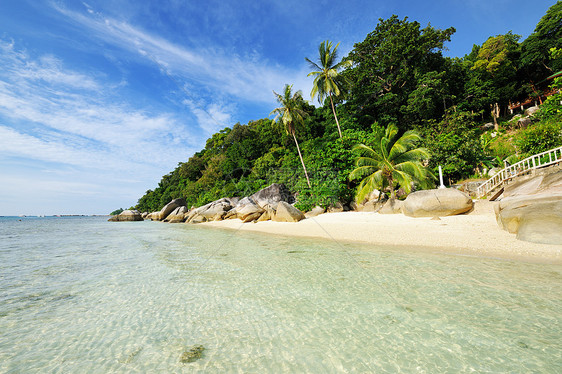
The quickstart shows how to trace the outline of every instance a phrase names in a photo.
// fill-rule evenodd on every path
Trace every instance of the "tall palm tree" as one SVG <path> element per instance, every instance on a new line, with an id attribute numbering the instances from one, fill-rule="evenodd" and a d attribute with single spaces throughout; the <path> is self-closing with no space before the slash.
<path id="1" fill-rule="evenodd" d="M 313 99 L 317 94 L 319 103 L 322 104 L 327 96 L 329 97 L 332 109 L 335 119 L 340 137 L 342 137 L 340 126 L 336 113 L 333 100 L 333 96 L 338 96 L 342 93 L 343 85 L 343 80 L 339 72 L 347 67 L 351 66 L 352 61 L 341 61 L 336 63 L 337 59 L 337 51 L 339 43 L 334 47 L 330 41 L 326 40 L 319 45 L 319 59 L 317 64 L 306 57 L 305 60 L 310 64 L 311 68 L 315 70 L 308 74 L 308 76 L 315 76 L 311 93 Z"/>
<path id="2" fill-rule="evenodd" d="M 390 199 L 395 200 L 395 187 L 402 187 L 408 194 L 411 190 L 412 181 L 416 181 L 424 187 L 428 186 L 435 177 L 427 168 L 422 165 L 422 161 L 429 159 L 429 151 L 424 148 L 415 148 L 415 143 L 422 138 L 414 131 L 406 131 L 402 136 L 398 138 L 398 128 L 392 124 L 383 131 L 377 131 L 373 148 L 363 144 L 358 145 L 353 149 L 361 156 L 356 159 L 356 167 L 350 174 L 350 179 L 361 179 L 356 196 L 357 201 L 361 201 L 376 188 L 382 192 L 387 186 L 390 190 Z"/>
<path id="3" fill-rule="evenodd" d="M 300 149 L 296 136 L 296 127 L 303 124 L 305 117 L 309 115 L 302 109 L 302 105 L 304 102 L 301 91 L 298 91 L 292 94 L 292 85 L 285 84 L 283 95 L 278 94 L 274 90 L 273 92 L 277 100 L 281 105 L 281 107 L 274 109 L 270 114 L 276 114 L 274 121 L 277 123 L 281 122 L 283 125 L 287 133 L 293 137 L 307 181 L 309 188 L 311 185 L 304 161 Z"/>

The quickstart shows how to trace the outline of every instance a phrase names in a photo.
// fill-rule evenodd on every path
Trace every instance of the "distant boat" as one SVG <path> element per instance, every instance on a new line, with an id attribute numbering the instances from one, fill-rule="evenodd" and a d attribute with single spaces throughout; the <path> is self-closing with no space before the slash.
<path id="1" fill-rule="evenodd" d="M 23 218 L 27 216 L 25 215 L 19 215 L 19 217 Z"/>

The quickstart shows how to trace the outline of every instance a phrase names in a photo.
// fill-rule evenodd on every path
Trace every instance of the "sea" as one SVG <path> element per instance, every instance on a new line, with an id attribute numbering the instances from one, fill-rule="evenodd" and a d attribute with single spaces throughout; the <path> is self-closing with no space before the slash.
<path id="1" fill-rule="evenodd" d="M 107 217 L 1 217 L 0 222 L 0 373 L 489 373 L 562 373 L 562 266 L 440 253 L 412 247 L 383 247 L 315 239 L 305 239 L 219 229 L 196 225 L 153 222 L 107 222 Z"/>

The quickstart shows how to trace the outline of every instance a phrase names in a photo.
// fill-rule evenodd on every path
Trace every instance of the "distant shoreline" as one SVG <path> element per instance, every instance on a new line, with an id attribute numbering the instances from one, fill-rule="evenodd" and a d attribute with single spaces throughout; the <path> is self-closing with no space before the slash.
<path id="1" fill-rule="evenodd" d="M 420 250 L 470 256 L 562 265 L 562 245 L 553 245 L 534 243 L 517 240 L 515 235 L 503 230 L 498 226 L 493 209 L 494 203 L 486 201 L 478 201 L 473 212 L 463 215 L 441 217 L 438 221 L 427 218 L 413 218 L 398 214 L 385 215 L 376 213 L 358 212 L 327 213 L 295 223 L 288 223 L 268 221 L 253 223 L 243 223 L 238 219 L 206 222 L 198 225 L 211 227 L 298 237 L 320 238 L 344 242 L 392 246 L 409 247 L 413 250 Z"/>

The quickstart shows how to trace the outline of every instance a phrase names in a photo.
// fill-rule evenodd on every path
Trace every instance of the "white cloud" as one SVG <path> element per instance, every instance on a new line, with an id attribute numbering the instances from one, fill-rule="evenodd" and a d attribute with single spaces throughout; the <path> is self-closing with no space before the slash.
<path id="1" fill-rule="evenodd" d="M 232 104 L 228 105 L 217 103 L 213 103 L 206 105 L 201 101 L 197 102 L 197 103 L 191 100 L 184 100 L 183 103 L 189 107 L 196 117 L 198 124 L 204 131 L 207 136 L 209 136 L 218 131 L 226 127 L 231 127 L 233 115 L 235 108 Z"/>
<path id="2" fill-rule="evenodd" d="M 157 64 L 174 74 L 213 91 L 221 95 L 229 95 L 245 101 L 271 104 L 276 104 L 271 90 L 281 90 L 286 83 L 294 84 L 295 89 L 300 89 L 304 92 L 310 92 L 312 81 L 306 77 L 308 72 L 303 58 L 302 69 L 291 69 L 270 62 L 261 58 L 255 54 L 246 58 L 222 50 L 211 46 L 203 48 L 180 46 L 158 36 L 151 34 L 125 22 L 102 16 L 93 17 L 69 10 L 59 5 L 54 5 L 56 9 L 93 35 L 107 43 L 136 54 L 152 63 Z"/>
<path id="3" fill-rule="evenodd" d="M 196 145 L 185 125 L 169 113 L 150 113 L 143 109 L 137 109 L 124 102 L 111 90 L 99 91 L 95 88 L 112 85 L 65 68 L 61 61 L 51 56 L 34 59 L 22 52 L 14 50 L 13 45 L 0 42 L 0 63 L 5 69 L 0 75 L 0 115 L 14 123 L 24 123 L 18 131 L 3 128 L 5 138 L 1 142 L 8 142 L 8 134 L 15 143 L 7 144 L 3 151 L 20 152 L 13 145 L 29 142 L 35 146 L 25 150 L 26 156 L 44 160 L 64 162 L 64 157 L 57 157 L 56 147 L 64 151 L 73 150 L 76 154 L 67 163 L 82 162 L 87 165 L 93 154 L 102 154 L 123 160 L 119 163 L 108 163 L 116 166 L 129 162 L 168 166 L 175 164 L 178 158 L 187 157 Z M 25 127 L 31 129 L 33 136 L 26 135 Z"/>

